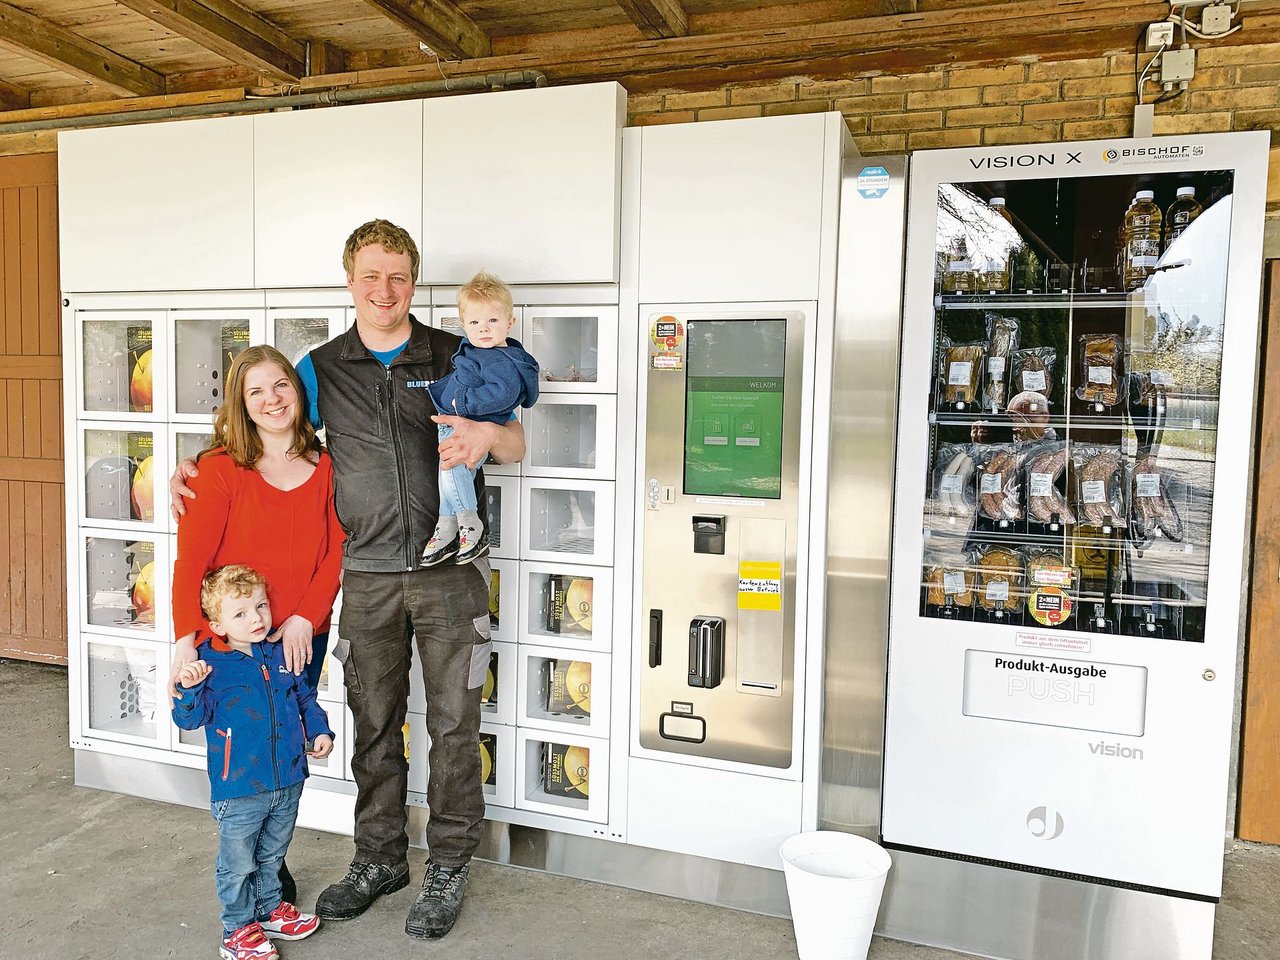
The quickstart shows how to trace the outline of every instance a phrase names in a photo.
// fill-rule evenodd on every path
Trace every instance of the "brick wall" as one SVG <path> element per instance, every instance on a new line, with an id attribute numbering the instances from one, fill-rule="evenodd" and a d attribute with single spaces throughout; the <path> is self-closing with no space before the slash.
<path id="1" fill-rule="evenodd" d="M 839 110 L 863 154 L 896 153 L 917 149 L 1078 140 L 1130 136 L 1134 103 L 1134 54 L 1117 53 L 1089 59 L 1012 63 L 995 66 L 950 66 L 911 75 L 862 75 L 834 80 L 799 78 L 761 84 L 733 84 L 708 92 L 667 91 L 629 97 L 629 124 L 638 125 L 777 115 Z M 1196 74 L 1185 94 L 1156 107 L 1155 132 L 1161 134 L 1263 129 L 1280 131 L 1280 42 L 1226 47 L 1203 44 L 1197 51 Z M 1268 210 L 1280 212 L 1280 183 L 1273 169 L 1274 190 Z M 1155 96 L 1155 86 L 1147 84 L 1147 102 Z M 1280 145 L 1280 133 L 1272 141 Z"/>

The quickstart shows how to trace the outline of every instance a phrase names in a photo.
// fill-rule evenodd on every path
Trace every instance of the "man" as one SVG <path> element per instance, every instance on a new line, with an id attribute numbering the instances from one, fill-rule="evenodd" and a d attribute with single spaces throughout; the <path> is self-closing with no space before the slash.
<path id="1" fill-rule="evenodd" d="M 419 568 L 419 560 L 438 519 L 438 471 L 464 463 L 475 467 L 489 454 L 506 463 L 524 457 L 524 433 L 516 420 L 502 425 L 436 415 L 426 387 L 447 373 L 460 338 L 420 324 L 409 312 L 419 265 L 419 252 L 408 232 L 382 219 L 357 227 L 345 244 L 343 262 L 356 311 L 355 327 L 314 350 L 298 364 L 313 423 L 323 427 L 334 466 L 337 511 L 347 536 L 343 561 L 343 602 L 335 657 L 341 660 L 355 727 L 352 768 L 356 783 L 355 856 L 345 876 L 319 894 L 315 912 L 324 920 L 345 920 L 361 915 L 378 897 L 408 884 L 407 771 L 402 736 L 409 686 L 410 634 L 416 638 L 426 684 L 428 733 L 430 737 L 427 839 L 430 853 L 422 886 L 405 922 L 408 936 L 430 940 L 447 934 L 459 915 L 471 858 L 479 842 L 484 810 L 479 753 L 480 692 L 490 655 L 488 604 L 490 570 L 486 557 L 469 564 Z M 176 494 L 191 495 L 181 480 L 190 471 L 183 465 L 171 485 Z M 439 422 L 454 427 L 453 436 L 442 444 L 436 439 Z M 476 489 L 483 498 L 484 476 L 477 472 Z"/>

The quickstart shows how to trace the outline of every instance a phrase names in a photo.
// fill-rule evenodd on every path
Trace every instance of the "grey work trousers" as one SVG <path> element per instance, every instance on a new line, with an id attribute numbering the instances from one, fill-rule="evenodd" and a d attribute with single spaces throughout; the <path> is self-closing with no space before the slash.
<path id="1" fill-rule="evenodd" d="M 348 703 L 356 723 L 351 767 L 357 786 L 355 813 L 356 859 L 396 866 L 407 861 L 407 770 L 402 730 L 407 711 L 412 643 L 415 636 L 425 681 L 427 731 L 430 738 L 427 841 L 432 860 L 451 867 L 469 862 L 479 842 L 485 810 L 478 743 L 481 714 L 481 691 L 492 648 L 488 613 L 489 567 L 486 557 L 477 562 L 398 573 L 345 571 L 338 643 L 334 653 L 343 661 Z"/>

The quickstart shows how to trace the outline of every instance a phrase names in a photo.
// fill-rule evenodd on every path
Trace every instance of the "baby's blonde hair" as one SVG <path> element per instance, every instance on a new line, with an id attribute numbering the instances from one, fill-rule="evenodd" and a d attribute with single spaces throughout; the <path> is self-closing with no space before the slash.
<path id="1" fill-rule="evenodd" d="M 466 304 L 477 303 L 496 304 L 504 310 L 508 319 L 513 315 L 513 296 L 509 287 L 495 275 L 482 270 L 458 289 L 457 302 L 460 312 Z"/>

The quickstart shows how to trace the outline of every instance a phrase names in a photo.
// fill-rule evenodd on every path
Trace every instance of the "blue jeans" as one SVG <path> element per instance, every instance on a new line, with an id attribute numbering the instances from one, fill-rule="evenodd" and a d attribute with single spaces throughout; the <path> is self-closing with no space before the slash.
<path id="1" fill-rule="evenodd" d="M 455 516 L 464 512 L 478 513 L 475 491 L 475 471 L 463 463 L 448 470 L 440 470 L 438 483 L 440 501 L 439 516 Z M 453 434 L 453 427 L 442 424 L 438 428 L 438 438 L 442 442 Z"/>
<path id="2" fill-rule="evenodd" d="M 221 916 L 224 932 L 228 934 L 256 920 L 266 919 L 281 902 L 280 868 L 293 834 L 303 782 L 295 785 L 248 796 L 215 801 L 211 805 L 212 814 L 219 827 L 220 843 L 215 875 L 218 896 L 222 906 Z"/>

